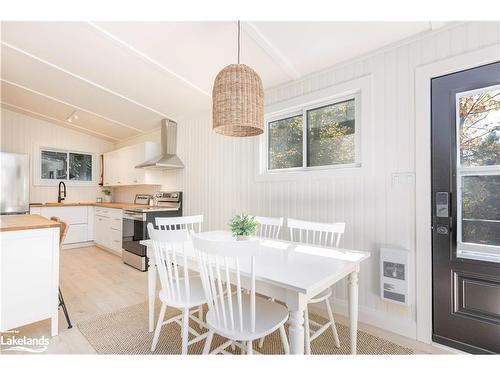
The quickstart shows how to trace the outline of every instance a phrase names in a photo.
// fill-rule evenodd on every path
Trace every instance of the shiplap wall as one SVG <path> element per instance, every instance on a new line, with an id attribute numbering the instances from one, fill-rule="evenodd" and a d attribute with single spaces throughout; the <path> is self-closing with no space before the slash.
<path id="1" fill-rule="evenodd" d="M 32 164 L 32 155 L 35 145 L 72 150 L 92 152 L 97 156 L 114 148 L 113 143 L 73 130 L 22 114 L 1 108 L 1 124 L 0 133 L 1 143 L 0 150 L 6 152 L 24 153 L 30 155 L 30 163 Z M 97 196 L 102 196 L 101 189 L 97 186 L 80 187 L 67 185 L 67 202 L 94 202 Z M 33 186 L 33 165 L 31 165 L 30 176 L 30 202 L 56 202 L 58 194 L 57 186 Z"/>
<path id="2" fill-rule="evenodd" d="M 414 189 L 415 131 L 415 67 L 500 42 L 500 23 L 466 23 L 432 33 L 336 67 L 313 74 L 303 79 L 266 91 L 266 105 L 271 105 L 362 76 L 371 75 L 373 100 L 372 137 L 369 150 L 362 150 L 365 160 L 371 160 L 359 171 L 354 173 L 333 171 L 330 177 L 289 181 L 258 181 L 255 177 L 258 159 L 255 145 L 256 139 L 237 139 L 216 135 L 211 129 L 211 117 L 209 113 L 179 122 L 178 139 L 178 154 L 187 166 L 183 171 L 165 172 L 163 189 L 180 189 L 184 192 L 185 214 L 203 214 L 205 218 L 204 230 L 225 228 L 230 215 L 243 211 L 261 215 L 290 217 L 321 221 L 345 221 L 347 225 L 344 243 L 344 247 L 369 251 L 372 257 L 362 265 L 360 276 L 360 320 L 415 338 L 416 316 L 414 303 L 408 308 L 382 302 L 379 297 L 379 247 L 388 246 L 408 249 L 413 257 L 415 253 L 415 194 Z M 345 286 L 341 284 L 336 287 L 335 309 L 342 312 L 345 305 Z M 396 172 L 410 177 L 410 183 L 392 186 L 392 177 Z M 134 189 L 118 188 L 117 197 L 128 198 L 133 195 Z M 147 139 L 159 140 L 159 132 L 147 135 Z M 410 293 L 414 296 L 415 287 L 412 282 Z"/>

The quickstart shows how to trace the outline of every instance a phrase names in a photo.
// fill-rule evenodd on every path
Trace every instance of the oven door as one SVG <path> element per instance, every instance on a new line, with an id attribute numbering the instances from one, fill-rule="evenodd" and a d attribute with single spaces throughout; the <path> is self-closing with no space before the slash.
<path id="1" fill-rule="evenodd" d="M 147 229 L 146 214 L 138 212 L 124 211 L 123 214 L 122 239 L 122 248 L 125 250 L 138 256 L 145 257 L 146 255 L 146 247 L 140 244 L 139 242 L 147 238 Z"/>

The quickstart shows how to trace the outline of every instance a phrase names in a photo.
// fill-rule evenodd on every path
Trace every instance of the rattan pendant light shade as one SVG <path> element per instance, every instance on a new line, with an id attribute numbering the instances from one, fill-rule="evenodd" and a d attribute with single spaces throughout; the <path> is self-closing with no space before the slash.
<path id="1" fill-rule="evenodd" d="M 263 133 L 264 121 L 264 98 L 262 82 L 257 73 L 247 65 L 239 64 L 239 22 L 238 24 L 238 64 L 231 64 L 218 73 L 215 80 L 212 93 L 213 107 L 213 130 L 218 133 L 229 136 L 243 137 L 259 135 Z"/>

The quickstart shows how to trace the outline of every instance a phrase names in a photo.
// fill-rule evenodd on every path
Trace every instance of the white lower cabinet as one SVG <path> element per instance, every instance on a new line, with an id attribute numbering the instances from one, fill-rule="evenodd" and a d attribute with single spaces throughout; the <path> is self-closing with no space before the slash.
<path id="1" fill-rule="evenodd" d="M 97 215 L 96 214 L 95 220 L 94 241 L 97 245 L 106 246 L 108 245 L 107 232 L 109 232 L 110 228 L 110 218 Z"/>
<path id="2" fill-rule="evenodd" d="M 72 225 L 69 225 L 69 226 L 64 243 L 67 244 L 73 244 L 83 242 L 87 242 L 88 240 L 87 236 L 88 228 L 88 224 L 76 224 Z"/>
<path id="3" fill-rule="evenodd" d="M 68 231 L 64 243 L 70 247 L 86 246 L 88 243 L 93 241 L 98 246 L 121 256 L 122 250 L 122 210 L 118 209 L 95 206 L 70 206 L 66 207 L 34 207 L 30 208 L 30 213 L 40 215 L 49 218 L 55 216 L 68 224 Z"/>
<path id="4" fill-rule="evenodd" d="M 57 217 L 68 224 L 68 231 L 64 241 L 64 245 L 78 246 L 81 242 L 82 246 L 87 242 L 93 241 L 94 215 L 94 207 L 90 206 L 70 206 L 66 207 L 34 207 L 30 208 L 30 214 L 38 214 L 47 218 Z"/>
<path id="5" fill-rule="evenodd" d="M 110 251 L 119 255 L 122 253 L 122 209 L 116 209 L 96 207 L 95 212 L 94 242 L 100 247 Z"/>

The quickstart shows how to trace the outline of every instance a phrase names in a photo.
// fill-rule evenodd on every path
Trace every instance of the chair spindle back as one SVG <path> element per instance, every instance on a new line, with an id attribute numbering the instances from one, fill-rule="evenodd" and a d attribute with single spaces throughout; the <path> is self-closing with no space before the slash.
<path id="1" fill-rule="evenodd" d="M 148 227 L 149 238 L 152 240 L 156 263 L 162 290 L 164 290 L 168 299 L 174 304 L 189 301 L 190 297 L 190 284 L 188 272 L 187 256 L 186 251 L 190 246 L 189 237 L 189 233 L 186 229 L 178 230 L 168 230 L 154 229 L 153 224 L 149 222 Z"/>
<path id="2" fill-rule="evenodd" d="M 187 230 L 190 232 L 200 233 L 201 229 L 201 224 L 203 221 L 203 215 L 192 215 L 194 216 L 171 217 L 159 217 L 155 218 L 155 223 L 160 229 L 165 230 Z"/>
<path id="3" fill-rule="evenodd" d="M 255 216 L 255 218 L 259 224 L 257 235 L 260 237 L 265 238 L 278 239 L 280 231 L 284 221 L 283 217 L 269 217 Z"/>
<path id="4" fill-rule="evenodd" d="M 339 223 L 325 223 L 299 220 L 295 219 L 288 219 L 287 224 L 290 230 L 290 240 L 294 242 L 309 243 L 315 245 L 330 247 L 340 247 L 340 242 L 345 230 L 345 223 L 337 222 Z"/>
<path id="5" fill-rule="evenodd" d="M 255 259 L 260 251 L 260 241 L 256 239 L 244 241 L 227 240 L 223 241 L 209 240 L 202 238 L 196 234 L 192 234 L 193 245 L 197 254 L 200 267 L 200 273 L 205 294 L 208 301 L 208 308 L 214 312 L 219 327 L 237 332 L 255 331 Z M 250 286 L 243 289 L 241 282 L 242 267 L 245 271 L 245 275 L 250 277 Z M 243 309 L 249 309 L 250 322 L 248 326 L 243 320 Z M 244 303 L 247 299 L 245 295 L 245 289 L 249 290 L 249 296 L 250 302 L 249 306 Z M 237 289 L 232 291 L 231 284 Z"/>

